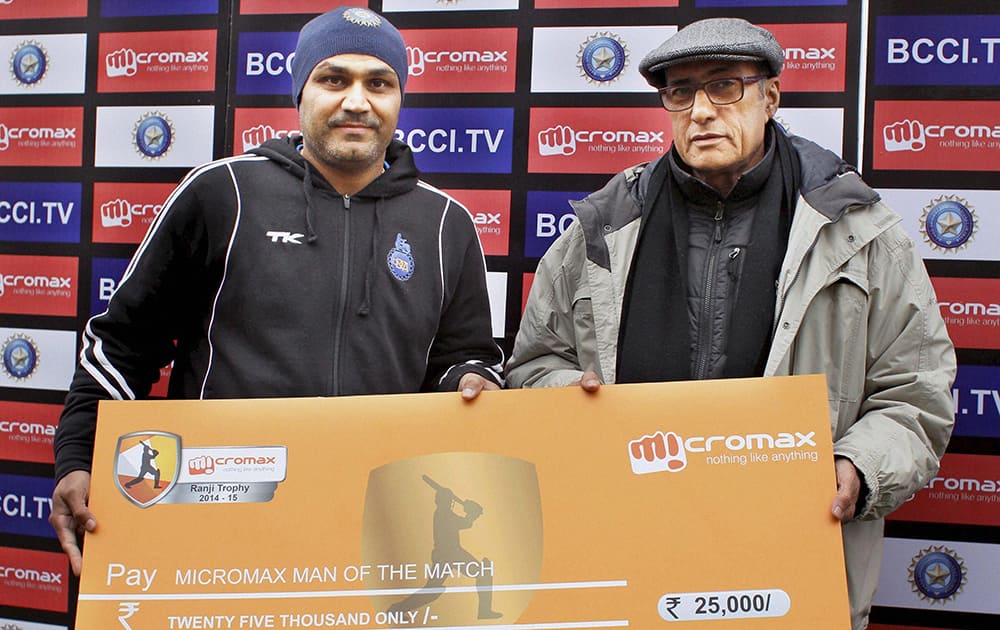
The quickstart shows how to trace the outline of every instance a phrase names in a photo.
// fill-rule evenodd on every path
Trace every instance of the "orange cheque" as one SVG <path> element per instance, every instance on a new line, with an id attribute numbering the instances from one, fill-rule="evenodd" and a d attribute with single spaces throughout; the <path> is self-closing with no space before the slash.
<path id="1" fill-rule="evenodd" d="M 535 630 L 596 628 L 847 629 L 849 621 L 841 532 L 828 507 L 836 490 L 824 377 L 801 377 L 604 386 L 594 395 L 575 388 L 486 392 L 469 404 L 458 393 L 326 398 L 223 401 L 138 401 L 101 403 L 90 502 L 101 526 L 85 542 L 76 627 L 135 630 L 282 628 L 501 628 Z"/>

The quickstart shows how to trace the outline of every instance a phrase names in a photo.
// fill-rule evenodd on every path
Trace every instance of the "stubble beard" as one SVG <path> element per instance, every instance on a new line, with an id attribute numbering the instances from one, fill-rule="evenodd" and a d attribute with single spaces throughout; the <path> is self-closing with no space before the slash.
<path id="1" fill-rule="evenodd" d="M 318 141 L 305 140 L 305 145 L 314 158 L 333 170 L 349 173 L 360 173 L 383 161 L 389 142 L 384 142 L 380 134 L 381 128 L 380 121 L 373 119 L 363 120 L 369 130 L 363 133 L 374 132 L 374 136 L 366 142 L 346 142 L 337 139 L 335 135 L 340 125 L 351 121 L 362 122 L 356 117 L 339 117 L 318 125 L 313 136 Z"/>
<path id="2" fill-rule="evenodd" d="M 384 160 L 386 147 L 381 146 L 374 141 L 363 146 L 354 146 L 333 140 L 329 140 L 315 145 L 309 142 L 308 146 L 311 154 L 318 160 L 332 169 L 352 173 L 361 172 Z"/>

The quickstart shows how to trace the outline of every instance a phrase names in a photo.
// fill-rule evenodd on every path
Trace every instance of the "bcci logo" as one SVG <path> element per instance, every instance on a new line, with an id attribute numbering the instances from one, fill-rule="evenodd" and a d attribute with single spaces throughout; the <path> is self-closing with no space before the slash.
<path id="1" fill-rule="evenodd" d="M 402 237 L 400 233 L 397 233 L 394 247 L 390 251 L 387 256 L 387 265 L 390 272 L 398 279 L 402 281 L 406 281 L 410 279 L 414 273 L 415 261 L 411 253 L 411 247 L 407 241 Z"/>
<path id="2" fill-rule="evenodd" d="M 470 627 L 500 619 L 511 623 L 519 618 L 534 596 L 532 590 L 504 587 L 537 583 L 541 574 L 543 532 L 540 493 L 534 464 L 523 460 L 489 453 L 452 452 L 431 454 L 389 463 L 369 472 L 362 525 L 362 560 L 366 565 L 406 567 L 406 571 L 369 573 L 365 583 L 378 618 L 389 627 L 402 627 L 433 610 L 435 626 Z"/>
<path id="3" fill-rule="evenodd" d="M 41 44 L 35 41 L 28 41 L 20 44 L 13 52 L 10 59 L 10 67 L 14 80 L 19 84 L 26 87 L 32 87 L 41 81 L 44 76 L 48 66 L 47 55 Z"/>
<path id="4" fill-rule="evenodd" d="M 968 580 L 965 562 L 955 551 L 943 546 L 929 546 L 913 557 L 909 570 L 909 576 L 912 589 L 921 599 L 933 603 L 946 603 L 959 594 Z"/>
<path id="5" fill-rule="evenodd" d="M 15 381 L 23 381 L 31 377 L 37 369 L 39 361 L 39 350 L 32 339 L 24 335 L 15 335 L 8 338 L 4 343 L 2 349 L 2 364 L 4 372 Z"/>
<path id="6" fill-rule="evenodd" d="M 371 27 L 378 27 L 381 23 L 381 18 L 373 12 L 363 8 L 349 8 L 342 14 L 344 19 L 349 22 L 362 26 Z"/>
<path id="7" fill-rule="evenodd" d="M 133 132 L 133 144 L 144 158 L 154 160 L 162 158 L 170 149 L 174 136 L 174 129 L 169 119 L 163 114 L 158 112 L 144 114 L 136 123 Z"/>
<path id="8" fill-rule="evenodd" d="M 629 57 L 625 42 L 616 35 L 608 32 L 602 32 L 594 35 L 582 44 L 578 52 L 578 67 L 582 76 L 592 83 L 607 84 L 619 78 L 622 72 L 628 65 Z"/>
<path id="9" fill-rule="evenodd" d="M 924 236 L 924 240 L 935 250 L 945 252 L 951 251 L 956 252 L 964 248 L 974 236 L 977 229 L 977 224 L 974 211 L 965 200 L 953 195 L 946 195 L 933 200 L 924 210 L 920 223 L 920 231 Z"/>
<path id="10" fill-rule="evenodd" d="M 114 473 L 115 482 L 118 489 L 129 501 L 142 508 L 149 507 L 162 499 L 175 485 L 179 477 L 181 458 L 181 437 L 171 433 L 156 431 L 143 431 L 124 435 L 119 438 L 116 450 Z"/>

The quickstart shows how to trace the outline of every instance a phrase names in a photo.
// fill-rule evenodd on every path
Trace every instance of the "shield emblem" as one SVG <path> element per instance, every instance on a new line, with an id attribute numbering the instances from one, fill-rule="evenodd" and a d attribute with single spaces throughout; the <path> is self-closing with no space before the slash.
<path id="1" fill-rule="evenodd" d="M 116 486 L 127 499 L 138 506 L 144 508 L 151 506 L 163 498 L 176 483 L 179 477 L 181 454 L 181 437 L 172 433 L 157 431 L 142 431 L 119 436 L 116 452 L 114 473 Z"/>
<path id="2" fill-rule="evenodd" d="M 427 455 L 394 462 L 370 471 L 363 518 L 362 557 L 364 564 L 389 566 L 396 570 L 374 571 L 366 580 L 375 610 L 383 613 L 390 627 L 418 623 L 427 626 L 467 626 L 517 622 L 535 592 L 523 586 L 537 584 L 541 574 L 542 552 L 542 516 L 539 487 L 534 463 L 490 453 L 454 452 Z"/>

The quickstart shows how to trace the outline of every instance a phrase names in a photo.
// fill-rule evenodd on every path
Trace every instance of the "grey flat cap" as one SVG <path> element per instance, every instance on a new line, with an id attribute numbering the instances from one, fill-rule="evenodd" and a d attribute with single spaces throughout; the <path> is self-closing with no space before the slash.
<path id="1" fill-rule="evenodd" d="M 784 57 L 783 50 L 771 32 L 740 18 L 709 18 L 692 23 L 682 28 L 643 58 L 639 66 L 640 72 L 652 86 L 659 88 L 665 85 L 664 70 L 674 65 L 691 61 L 708 60 L 758 61 L 766 64 L 774 77 L 782 71 Z"/>

